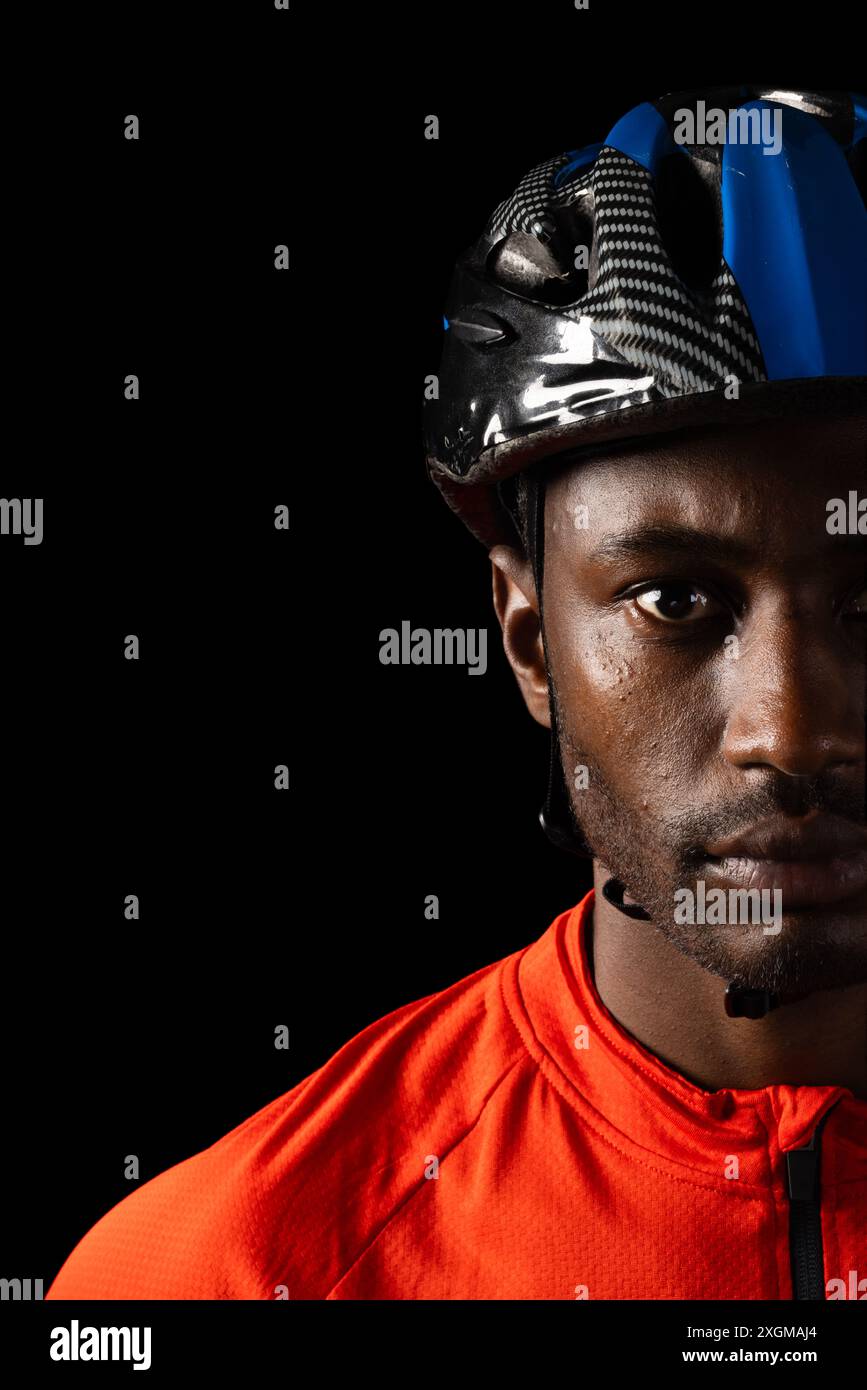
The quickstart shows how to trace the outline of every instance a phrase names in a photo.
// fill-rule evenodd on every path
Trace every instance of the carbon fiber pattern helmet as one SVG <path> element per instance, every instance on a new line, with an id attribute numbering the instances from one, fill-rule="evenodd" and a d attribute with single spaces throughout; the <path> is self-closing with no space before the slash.
<path id="1" fill-rule="evenodd" d="M 551 456 L 696 424 L 725 424 L 798 410 L 830 411 L 864 401 L 867 363 L 867 99 L 853 94 L 755 90 L 739 87 L 669 95 L 629 111 L 600 143 L 560 154 L 533 167 L 492 215 L 482 234 L 457 262 L 444 313 L 445 340 L 436 399 L 425 402 L 425 456 L 429 475 L 478 539 L 488 545 L 515 538 L 501 490 L 503 480 Z M 723 134 L 709 123 L 716 111 L 729 117 Z"/>

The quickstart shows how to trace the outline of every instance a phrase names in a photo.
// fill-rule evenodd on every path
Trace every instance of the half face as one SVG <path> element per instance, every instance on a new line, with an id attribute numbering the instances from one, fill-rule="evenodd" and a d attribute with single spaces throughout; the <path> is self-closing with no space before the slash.
<path id="1" fill-rule="evenodd" d="M 865 494 L 865 418 L 767 424 L 685 435 L 560 468 L 550 476 L 545 501 L 544 624 L 561 733 L 561 754 L 576 818 L 595 855 L 650 913 L 659 931 L 704 968 L 760 989 L 830 988 L 867 980 L 867 832 L 865 828 L 865 566 L 867 515 L 856 507 Z M 506 648 L 533 714 L 547 724 L 544 661 L 507 635 Z"/>

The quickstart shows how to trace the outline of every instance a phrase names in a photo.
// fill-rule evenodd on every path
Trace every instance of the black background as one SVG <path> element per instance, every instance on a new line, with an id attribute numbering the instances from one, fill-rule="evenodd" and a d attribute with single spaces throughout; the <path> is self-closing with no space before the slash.
<path id="1" fill-rule="evenodd" d="M 548 733 L 531 723 L 504 657 L 490 600 L 490 561 L 425 478 L 421 449 L 422 382 L 439 364 L 442 305 L 453 261 L 533 163 L 602 137 L 623 112 L 666 91 L 743 81 L 853 88 L 859 77 L 843 70 L 851 43 L 827 6 L 800 21 L 790 7 L 713 10 L 669 5 L 490 5 L 467 7 L 307 9 L 294 1 L 287 15 L 264 3 L 198 14 L 187 33 L 170 11 L 134 8 L 98 31 L 70 34 L 82 57 L 55 90 L 38 71 L 15 107 L 13 173 L 21 179 L 11 263 L 27 301 L 7 378 L 12 448 L 4 490 L 45 497 L 43 546 L 0 540 L 3 593 L 3 983 L 5 1276 L 51 1279 L 83 1232 L 132 1188 L 122 1173 L 126 1154 L 139 1155 L 142 1182 L 214 1141 L 314 1070 L 368 1023 L 528 944 L 589 887 L 588 868 L 550 848 L 536 821 L 545 786 Z M 406 619 L 421 627 L 488 628 L 488 670 L 380 665 L 379 632 Z M 123 378 L 140 375 L 141 401 L 124 401 Z M 275 764 L 290 765 L 290 791 L 273 790 Z M 273 269 L 275 244 L 289 243 L 290 271 Z M 140 894 L 141 921 L 124 920 L 126 894 Z M 126 634 L 141 637 L 141 661 L 123 659 Z M 290 506 L 289 533 L 274 531 L 273 508 Z M 126 114 L 140 116 L 141 140 L 123 139 Z M 439 116 L 440 140 L 424 140 L 424 117 Z M 290 1028 L 289 1053 L 272 1045 L 278 1024 Z M 440 896 L 439 921 L 424 918 L 429 893 Z"/>

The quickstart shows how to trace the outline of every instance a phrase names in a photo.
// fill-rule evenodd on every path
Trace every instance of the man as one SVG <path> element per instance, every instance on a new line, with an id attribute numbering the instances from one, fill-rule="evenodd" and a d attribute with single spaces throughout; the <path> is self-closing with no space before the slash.
<path id="1" fill-rule="evenodd" d="M 532 716 L 552 730 L 551 780 L 542 823 L 558 845 L 593 856 L 594 889 L 523 950 L 370 1025 L 312 1075 L 215 1144 L 148 1183 L 104 1216 L 66 1261 L 48 1298 L 553 1299 L 817 1299 L 867 1296 L 867 845 L 864 798 L 865 528 L 863 503 L 867 299 L 863 106 L 849 96 L 735 91 L 667 98 L 629 112 L 602 143 L 534 168 L 459 264 L 447 309 L 447 346 L 428 425 L 428 469 L 449 502 L 491 551 L 494 599 L 508 657 Z M 733 142 L 678 143 L 675 134 L 701 99 L 703 108 L 768 116 L 774 145 Z"/>

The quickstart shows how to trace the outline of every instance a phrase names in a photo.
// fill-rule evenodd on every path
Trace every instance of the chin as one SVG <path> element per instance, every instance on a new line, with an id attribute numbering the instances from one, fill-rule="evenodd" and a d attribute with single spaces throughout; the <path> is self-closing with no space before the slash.
<path id="1" fill-rule="evenodd" d="M 654 916 L 656 927 L 680 952 L 704 969 L 726 981 L 738 979 L 747 987 L 792 993 L 844 988 L 867 982 L 867 907 L 853 901 L 786 911 L 773 921 L 719 924 L 701 923 L 676 924 L 670 914 Z"/>
<path id="2" fill-rule="evenodd" d="M 726 927 L 710 948 L 718 966 L 723 964 L 725 968 L 716 972 L 732 978 L 740 978 L 747 987 L 789 992 L 808 992 L 849 987 L 867 982 L 867 915 L 816 907 L 783 913 L 776 930 L 765 931 L 757 926 Z"/>

